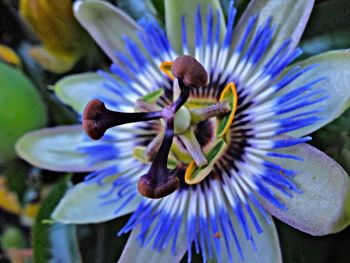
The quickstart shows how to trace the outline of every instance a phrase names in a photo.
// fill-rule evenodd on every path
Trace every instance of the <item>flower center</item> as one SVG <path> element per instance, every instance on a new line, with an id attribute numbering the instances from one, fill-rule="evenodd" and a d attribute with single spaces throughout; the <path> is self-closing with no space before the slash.
<path id="1" fill-rule="evenodd" d="M 108 128 L 124 124 L 143 121 L 160 120 L 162 131 L 146 146 L 137 146 L 134 150 L 134 157 L 144 163 L 151 163 L 149 170 L 146 174 L 140 177 L 138 184 L 138 191 L 144 196 L 151 198 L 160 198 L 170 194 L 179 188 L 180 181 L 176 172 L 177 166 L 186 167 L 185 182 L 189 184 L 195 184 L 200 182 L 209 174 L 218 158 L 227 147 L 223 138 L 232 123 L 236 107 L 237 97 L 234 84 L 230 82 L 222 92 L 219 101 L 203 100 L 196 101 L 189 99 L 191 91 L 208 85 L 208 75 L 203 66 L 192 57 L 186 55 L 176 58 L 174 62 L 163 62 L 160 68 L 173 80 L 173 93 L 176 98 L 171 104 L 161 109 L 156 103 L 163 94 L 163 89 L 157 90 L 138 99 L 135 106 L 137 112 L 127 113 L 112 111 L 106 108 L 103 102 L 97 99 L 90 101 L 85 108 L 83 114 L 83 127 L 86 133 L 93 139 L 100 139 Z"/>

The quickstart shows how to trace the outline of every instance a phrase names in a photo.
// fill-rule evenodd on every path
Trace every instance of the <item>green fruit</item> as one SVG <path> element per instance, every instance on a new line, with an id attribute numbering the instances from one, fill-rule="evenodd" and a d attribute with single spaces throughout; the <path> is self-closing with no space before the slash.
<path id="1" fill-rule="evenodd" d="M 33 84 L 21 71 L 14 68 L 3 63 L 0 63 L 0 144 L 0 161 L 7 161 L 15 158 L 15 154 L 14 145 L 16 141 L 20 136 L 29 131 L 43 127 L 46 123 L 47 119 L 47 110 L 42 100 Z"/>

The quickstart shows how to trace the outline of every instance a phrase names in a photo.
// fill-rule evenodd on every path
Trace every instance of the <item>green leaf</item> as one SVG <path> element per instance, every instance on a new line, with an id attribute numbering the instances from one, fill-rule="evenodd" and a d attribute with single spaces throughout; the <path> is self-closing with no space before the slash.
<path id="1" fill-rule="evenodd" d="M 129 217 L 125 216 L 121 218 L 103 223 L 99 224 L 95 224 L 77 225 L 77 230 L 79 239 L 79 243 L 84 263 L 102 263 L 117 262 L 117 260 L 120 256 L 125 245 L 128 237 L 128 235 L 124 235 L 117 237 L 118 230 L 122 228 L 127 224 Z"/>
<path id="2" fill-rule="evenodd" d="M 0 127 L 1 125 L 0 134 L 0 160 L 5 161 L 15 158 L 15 154 L 14 145 L 17 139 L 26 132 L 42 127 L 46 124 L 47 118 L 47 111 L 45 106 L 34 86 L 30 80 L 20 71 L 12 67 L 0 62 Z"/>
<path id="3" fill-rule="evenodd" d="M 109 176 L 103 184 L 81 182 L 67 192 L 53 212 L 52 217 L 53 219 L 63 223 L 71 224 L 80 224 L 104 222 L 124 215 L 133 212 L 139 204 L 141 196 L 137 195 L 127 205 L 123 206 L 124 203 L 127 199 L 127 197 L 123 196 L 113 202 L 102 204 L 111 199 L 100 197 L 110 191 L 113 182 L 119 175 Z M 123 209 L 117 209 L 122 205 Z"/>
<path id="4" fill-rule="evenodd" d="M 350 174 L 350 108 L 347 111 L 335 120 L 313 134 L 312 137 L 313 137 L 312 144 L 324 152 L 335 160 Z"/>
<path id="5" fill-rule="evenodd" d="M 251 0 L 235 0 L 234 2 L 234 6 L 237 10 L 237 14 L 236 17 L 239 18 L 242 14 L 246 8 L 250 1 Z M 223 11 L 226 17 L 228 16 L 229 8 L 229 7 L 231 0 L 220 0 L 220 1 L 222 8 Z"/>
<path id="6" fill-rule="evenodd" d="M 323 2 L 315 6 L 303 36 L 300 46 L 304 52 L 303 57 L 307 57 L 321 53 L 329 50 L 340 49 L 344 49 L 350 47 L 350 24 L 349 20 L 350 4 L 349 0 L 334 0 Z"/>
<path id="7" fill-rule="evenodd" d="M 337 234 L 334 234 L 321 237 L 314 237 L 293 228 L 277 220 L 276 219 L 276 224 L 279 235 L 282 250 L 283 260 L 284 263 L 327 263 L 331 262 L 338 263 L 348 263 L 349 259 L 350 227 Z"/>
<path id="8" fill-rule="evenodd" d="M 250 1 L 251 0 L 238 0 L 234 1 L 234 6 L 236 7 L 237 11 L 237 17 L 240 17 L 243 13 L 244 11 L 247 7 Z M 228 0 L 223 0 L 221 1 L 225 1 L 227 2 L 227 6 L 230 1 Z"/>
<path id="9" fill-rule="evenodd" d="M 8 188 L 12 191 L 16 192 L 16 193 L 20 200 L 23 200 L 24 194 L 29 185 L 28 180 L 28 178 L 29 168 L 27 164 L 23 162 L 19 159 L 15 159 L 11 161 L 6 163 L 2 172 L 6 177 L 7 180 L 6 180 Z"/>
<path id="10" fill-rule="evenodd" d="M 157 14 L 157 17 L 162 21 L 164 21 L 165 9 L 164 5 L 164 1 L 162 0 L 152 0 L 153 5 L 156 10 Z"/>
<path id="11" fill-rule="evenodd" d="M 173 48 L 180 54 L 182 54 L 182 30 L 181 19 L 183 15 L 185 17 L 187 38 L 190 50 L 190 54 L 193 54 L 194 47 L 195 41 L 195 14 L 199 3 L 201 9 L 202 19 L 205 19 L 207 12 L 208 14 L 209 4 L 214 10 L 218 10 L 219 14 L 219 18 L 221 23 L 221 36 L 223 36 L 225 32 L 225 25 L 224 16 L 220 4 L 220 0 L 195 0 L 191 1 L 181 0 L 164 0 L 165 8 L 165 15 L 166 29 L 167 35 Z M 206 32 L 206 27 L 203 27 L 203 32 Z M 214 12 L 215 16 L 216 18 L 216 12 Z"/>
<path id="12" fill-rule="evenodd" d="M 66 191 L 68 187 L 66 182 L 63 181 L 54 186 L 47 198 L 45 198 L 40 209 L 33 228 L 33 252 L 35 263 L 60 262 L 75 263 L 82 262 L 81 259 L 76 237 L 76 231 L 75 226 L 56 223 L 50 223 L 44 220 L 50 219 L 50 216 L 55 207 Z"/>

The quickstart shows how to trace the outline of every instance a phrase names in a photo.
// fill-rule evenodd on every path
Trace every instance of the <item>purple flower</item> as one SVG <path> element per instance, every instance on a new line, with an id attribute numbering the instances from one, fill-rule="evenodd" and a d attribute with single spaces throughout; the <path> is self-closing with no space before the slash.
<path id="1" fill-rule="evenodd" d="M 306 143 L 312 138 L 307 135 L 328 123 L 341 114 L 349 104 L 350 90 L 348 86 L 349 52 L 345 50 L 330 52 L 292 64 L 302 52 L 296 48 L 313 6 L 313 1 L 291 1 L 253 0 L 235 26 L 236 11 L 231 2 L 226 23 L 218 1 L 177 1 L 165 0 L 166 34 L 156 22 L 140 21 L 138 25 L 118 9 L 103 1 L 78 1 L 74 7 L 76 17 L 113 61 L 109 72 L 87 73 L 64 78 L 55 85 L 55 92 L 60 99 L 82 114 L 83 108 L 88 104 L 83 115 L 84 130 L 97 141 L 87 138 L 80 125 L 46 129 L 25 135 L 17 144 L 17 151 L 22 158 L 39 167 L 59 171 L 91 171 L 84 182 L 73 187 L 61 201 L 53 214 L 53 219 L 66 223 L 94 223 L 108 220 L 133 212 L 128 222 L 117 234 L 132 233 L 119 262 L 137 262 L 141 260 L 179 262 L 187 250 L 190 262 L 192 246 L 205 260 L 215 259 L 221 262 L 282 262 L 277 235 L 270 214 L 303 231 L 315 235 L 324 235 L 342 230 L 350 223 L 347 202 L 349 186 L 348 176 L 336 162 Z M 191 55 L 178 63 L 174 61 L 183 55 Z"/>

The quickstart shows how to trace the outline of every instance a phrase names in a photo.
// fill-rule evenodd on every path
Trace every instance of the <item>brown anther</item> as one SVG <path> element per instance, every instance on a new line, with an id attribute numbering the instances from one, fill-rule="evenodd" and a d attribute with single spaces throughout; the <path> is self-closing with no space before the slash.
<path id="1" fill-rule="evenodd" d="M 214 233 L 215 238 L 220 238 L 221 236 L 220 232 L 215 232 L 215 235 Z"/>
<path id="2" fill-rule="evenodd" d="M 83 128 L 87 135 L 93 139 L 97 140 L 101 138 L 106 130 L 101 130 L 101 129 L 98 124 L 98 122 L 102 112 L 106 110 L 106 108 L 103 102 L 97 99 L 93 99 L 88 103 L 84 109 L 83 114 Z"/>
<path id="3" fill-rule="evenodd" d="M 181 79 L 186 86 L 189 86 L 195 88 L 206 86 L 208 83 L 208 75 L 204 67 L 194 58 L 190 56 L 186 55 L 183 55 L 176 58 L 172 66 L 172 71 L 174 76 L 177 78 Z"/>
<path id="4" fill-rule="evenodd" d="M 164 197 L 171 194 L 172 193 L 178 189 L 179 187 L 180 182 L 178 177 L 174 176 L 170 176 L 168 177 L 166 182 L 161 184 L 155 184 L 151 178 L 147 175 L 142 175 L 144 176 L 141 176 L 138 182 L 138 190 L 140 194 L 144 196 L 149 198 L 156 199 Z"/>
<path id="5" fill-rule="evenodd" d="M 87 135 L 96 140 L 100 139 L 103 136 L 107 129 L 124 124 L 128 123 L 158 119 L 162 118 L 162 111 L 146 112 L 138 112 L 126 113 L 115 111 L 110 110 L 106 108 L 104 103 L 97 99 L 92 99 L 87 105 L 84 110 L 83 115 L 83 128 Z"/>

